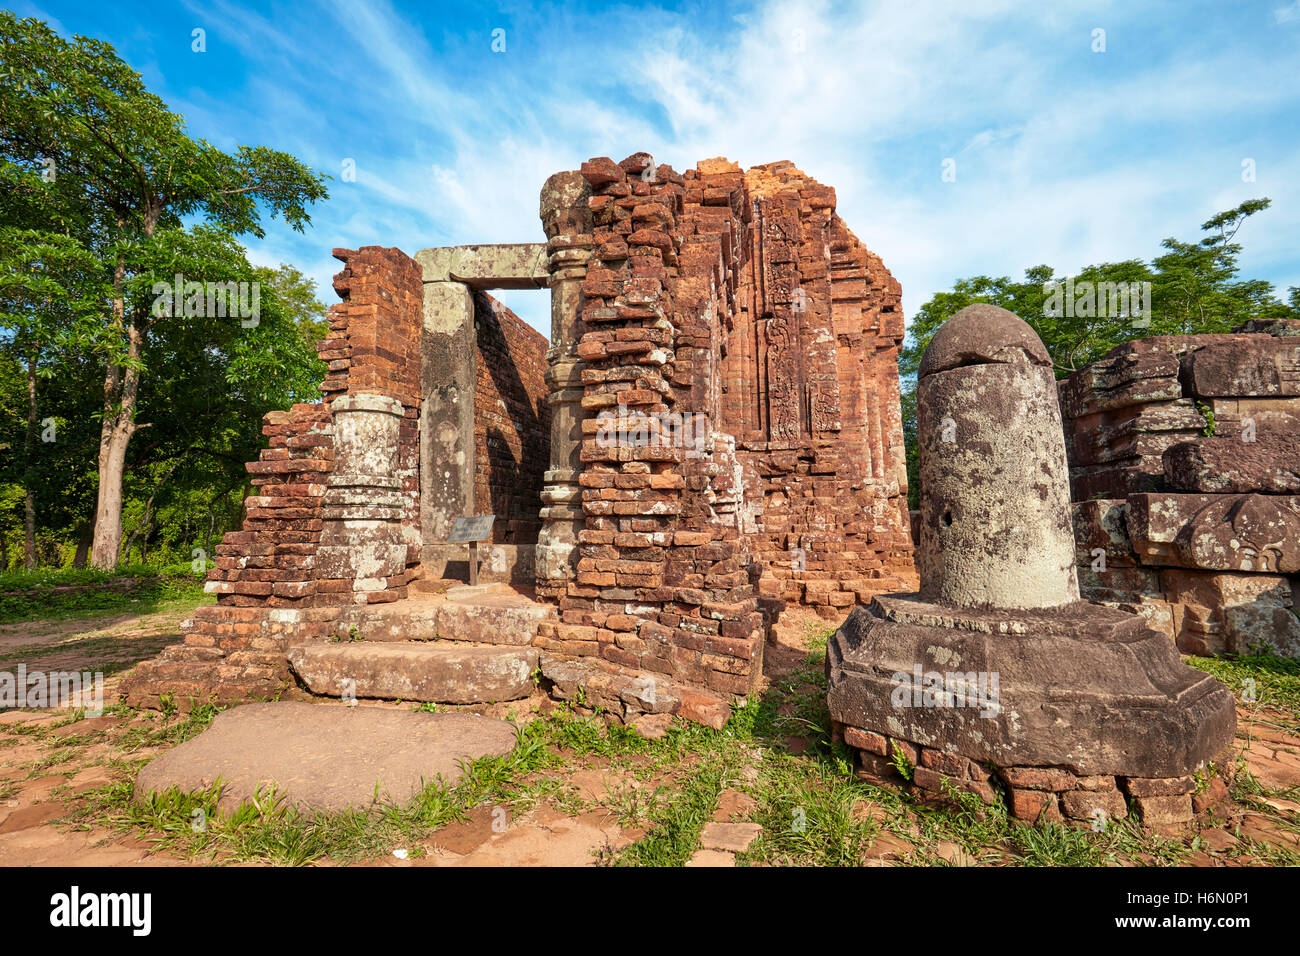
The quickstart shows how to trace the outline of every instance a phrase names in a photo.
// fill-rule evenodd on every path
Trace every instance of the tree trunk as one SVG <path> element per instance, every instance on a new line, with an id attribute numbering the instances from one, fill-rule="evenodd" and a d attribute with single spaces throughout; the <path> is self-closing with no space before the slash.
<path id="1" fill-rule="evenodd" d="M 91 553 L 91 564 L 103 570 L 110 570 L 117 565 L 122 536 L 121 520 L 124 465 L 128 443 L 135 429 L 129 417 L 134 411 L 134 396 L 129 403 L 122 388 L 122 399 L 115 414 L 106 410 L 102 428 L 98 461 L 99 486 L 97 499 L 95 531 Z M 109 378 L 126 371 L 124 376 L 135 374 L 130 370 L 115 368 Z M 106 398 L 112 385 L 106 382 Z"/>
<path id="2" fill-rule="evenodd" d="M 27 386 L 28 398 L 27 425 L 24 444 L 25 453 L 24 468 L 24 567 L 29 572 L 36 567 L 36 514 L 33 469 L 37 428 L 37 413 L 36 366 L 34 355 L 29 355 L 27 365 Z"/>
<path id="3" fill-rule="evenodd" d="M 105 378 L 103 415 L 98 460 L 98 491 L 91 561 L 96 568 L 109 571 L 117 565 L 122 541 L 121 515 L 124 465 L 128 444 L 137 427 L 134 422 L 139 382 L 139 362 L 142 352 L 143 332 L 135 321 L 127 322 L 122 287 L 125 274 L 125 261 L 119 257 L 114 276 L 115 296 L 113 304 L 114 324 L 127 335 L 128 364 L 121 365 L 109 360 Z"/>

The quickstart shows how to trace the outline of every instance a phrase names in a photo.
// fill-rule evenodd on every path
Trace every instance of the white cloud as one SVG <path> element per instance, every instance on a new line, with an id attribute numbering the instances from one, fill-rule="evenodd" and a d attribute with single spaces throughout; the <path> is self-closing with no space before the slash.
<path id="1" fill-rule="evenodd" d="M 1293 246 L 1300 158 L 1240 129 L 1240 118 L 1257 116 L 1263 134 L 1295 114 L 1297 90 L 1278 77 L 1300 73 L 1300 51 L 1253 56 L 1250 38 L 1224 38 L 1179 57 L 1156 49 L 1159 33 L 1128 7 L 1064 2 L 1030 17 L 1014 2 L 848 4 L 772 2 L 703 30 L 696 15 L 655 8 L 615 8 L 581 17 L 563 8 L 515 12 L 507 54 L 488 54 L 488 35 L 466 34 L 453 41 L 457 51 L 484 49 L 482 59 L 438 55 L 418 22 L 406 21 L 387 4 L 331 0 L 323 10 L 349 42 L 345 58 L 327 49 L 304 51 L 304 76 L 324 61 L 348 61 L 348 89 L 374 102 L 340 103 L 332 124 L 306 123 L 318 155 L 335 165 L 343 154 L 357 157 L 357 183 L 337 183 L 310 242 L 396 245 L 411 253 L 428 245 L 541 240 L 536 197 L 545 177 L 596 154 L 620 158 L 642 148 L 679 169 L 722 154 L 746 166 L 787 158 L 837 190 L 841 215 L 903 283 L 906 314 L 963 274 L 1012 274 L 1043 261 L 1067 271 L 1091 262 L 1157 255 L 1160 238 L 1194 236 L 1200 221 L 1250 195 L 1272 195 L 1276 206 L 1251 224 L 1247 260 L 1294 276 Z M 327 111 L 319 84 L 267 98 L 272 108 L 285 113 L 301 100 Z M 257 42 L 275 59 L 295 43 L 254 21 Z M 1259 155 L 1260 182 L 1242 185 L 1236 155 Z M 1111 53 L 1090 54 L 1091 29 L 1104 23 Z M 521 313 L 543 332 L 550 328 L 545 303 Z M 957 157 L 958 182 L 940 182 L 940 161 Z"/>

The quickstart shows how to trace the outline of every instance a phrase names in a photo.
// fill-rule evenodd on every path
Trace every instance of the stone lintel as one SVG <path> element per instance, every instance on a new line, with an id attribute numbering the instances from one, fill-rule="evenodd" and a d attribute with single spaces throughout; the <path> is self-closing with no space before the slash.
<path id="1" fill-rule="evenodd" d="M 415 254 L 415 259 L 422 266 L 424 282 L 461 282 L 477 290 L 546 288 L 550 274 L 546 243 L 515 243 L 511 244 L 482 244 L 425 249 Z"/>

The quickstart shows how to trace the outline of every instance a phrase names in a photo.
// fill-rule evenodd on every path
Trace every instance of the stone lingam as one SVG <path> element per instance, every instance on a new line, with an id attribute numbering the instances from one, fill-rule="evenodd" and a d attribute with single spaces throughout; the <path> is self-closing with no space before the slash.
<path id="1" fill-rule="evenodd" d="M 1051 360 L 1036 332 L 1016 315 L 991 305 L 972 305 L 955 315 L 934 336 L 919 367 L 917 418 L 920 462 L 921 514 L 918 548 L 919 593 L 882 596 L 853 611 L 828 644 L 828 703 L 836 731 L 859 755 L 861 777 L 935 794 L 969 790 L 991 804 L 1004 792 L 1014 817 L 1097 822 L 1128 815 L 1130 799 L 1145 824 L 1166 825 L 1191 820 L 1198 772 L 1212 762 L 1225 771 L 1236 725 L 1234 695 L 1215 679 L 1182 663 L 1174 644 L 1132 613 L 1079 600 L 1065 448 Z M 1223 795 L 1222 782 L 1206 792 Z"/>

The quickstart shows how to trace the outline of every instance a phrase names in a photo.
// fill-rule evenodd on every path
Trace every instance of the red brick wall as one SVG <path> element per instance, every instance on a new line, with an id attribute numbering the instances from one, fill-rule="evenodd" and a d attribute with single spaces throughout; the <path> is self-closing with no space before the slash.
<path id="1" fill-rule="evenodd" d="M 747 473 L 746 497 L 757 503 L 747 527 L 747 546 L 765 568 L 764 595 L 812 607 L 831 618 L 876 593 L 913 589 L 916 585 L 906 507 L 906 483 L 896 354 L 903 335 L 900 287 L 878 257 L 866 249 L 834 212 L 835 191 L 813 181 L 787 161 L 756 167 L 743 174 L 751 212 L 745 224 L 745 252 L 735 324 L 726 340 L 723 366 L 725 427 L 739 438 L 737 454 Z M 714 166 L 703 177 L 706 183 L 739 175 L 738 167 Z"/>
<path id="2" fill-rule="evenodd" d="M 418 452 L 419 344 L 422 321 L 422 276 L 419 266 L 399 250 L 372 246 L 356 251 L 336 249 L 333 254 L 346 264 L 333 283 L 343 301 L 330 309 L 330 335 L 316 347 L 328 367 L 321 404 L 301 404 L 263 416 L 268 445 L 248 467 L 256 494 L 246 499 L 246 514 L 240 529 L 224 535 L 205 589 L 218 595 L 216 604 L 199 608 L 182 627 L 185 643 L 167 648 L 157 660 L 142 663 L 123 685 L 123 695 L 136 705 L 156 705 L 161 694 L 173 694 L 183 706 L 190 698 L 223 702 L 275 694 L 288 678 L 285 651 L 289 640 L 329 631 L 335 607 L 357 600 L 352 582 L 320 579 L 314 558 L 328 524 L 322 505 L 335 454 L 329 405 L 341 394 L 373 393 L 397 399 L 403 406 L 396 473 L 401 481 L 403 535 L 410 540 L 408 566 L 419 560 Z M 359 596 L 369 600 L 390 600 L 405 595 L 406 574 L 389 579 L 385 590 Z"/>
<path id="3" fill-rule="evenodd" d="M 547 338 L 528 326 L 508 308 L 485 292 L 474 295 L 476 340 L 475 429 L 475 513 L 496 515 L 492 540 L 497 543 L 530 544 L 537 540 L 544 473 L 550 458 L 551 409 L 547 401 L 549 390 L 545 382 Z"/>
<path id="4" fill-rule="evenodd" d="M 576 580 L 560 600 L 561 623 L 541 627 L 538 645 L 560 657 L 595 660 L 606 673 L 646 671 L 667 675 L 682 715 L 715 723 L 726 714 L 725 699 L 752 691 L 760 674 L 763 626 L 758 587 L 796 601 L 850 603 L 873 591 L 897 589 L 912 573 L 895 358 L 902 331 L 897 284 L 834 216 L 834 194 L 784 163 L 745 173 L 726 160 L 708 160 L 682 175 L 663 165 L 645 177 L 647 154 L 636 154 L 618 165 L 603 157 L 582 165 L 591 186 L 595 252 L 584 283 L 583 335 L 577 353 L 586 361 L 581 484 L 585 521 Z M 625 412 L 654 435 L 671 415 L 689 415 L 704 440 L 698 448 L 609 440 L 610 425 L 600 415 Z M 825 561 L 790 587 L 772 576 L 792 536 Z"/>

